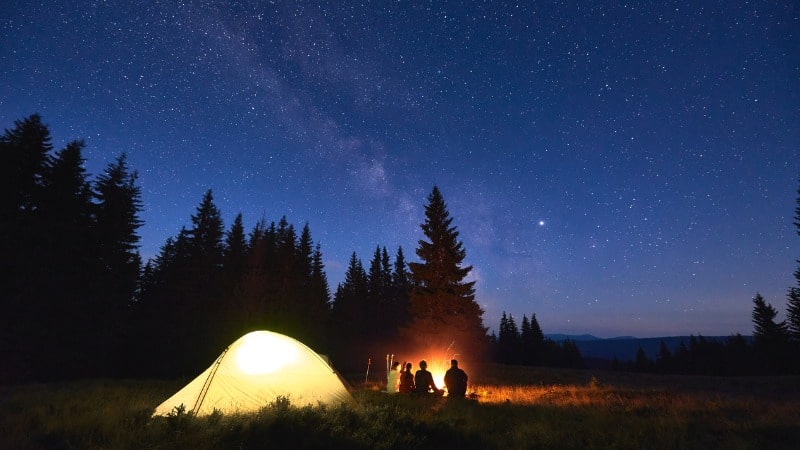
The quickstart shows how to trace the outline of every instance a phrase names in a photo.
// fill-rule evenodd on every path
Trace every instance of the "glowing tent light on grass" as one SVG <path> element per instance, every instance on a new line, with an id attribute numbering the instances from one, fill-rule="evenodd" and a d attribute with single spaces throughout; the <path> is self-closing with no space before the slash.
<path id="1" fill-rule="evenodd" d="M 208 369 L 156 408 L 154 416 L 170 414 L 177 407 L 183 404 L 187 411 L 200 416 L 210 414 L 215 410 L 225 414 L 255 412 L 273 402 L 279 397 L 287 397 L 293 406 L 351 403 L 355 402 L 343 381 L 324 358 L 297 340 L 281 334 L 268 331 L 254 331 L 240 338 L 228 347 Z"/>

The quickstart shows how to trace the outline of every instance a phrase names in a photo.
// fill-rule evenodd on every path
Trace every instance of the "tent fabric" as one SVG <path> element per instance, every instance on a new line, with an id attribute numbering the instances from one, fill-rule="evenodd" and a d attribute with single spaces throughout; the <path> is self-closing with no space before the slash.
<path id="1" fill-rule="evenodd" d="M 153 416 L 164 416 L 173 412 L 176 407 L 183 405 L 186 411 L 199 416 L 210 414 L 216 410 L 224 414 L 254 412 L 285 396 L 294 407 L 323 404 L 333 405 L 354 403 L 354 399 L 339 376 L 326 360 L 301 342 L 281 334 L 263 330 L 249 333 L 237 340 L 226 349 L 209 368 L 157 407 Z"/>

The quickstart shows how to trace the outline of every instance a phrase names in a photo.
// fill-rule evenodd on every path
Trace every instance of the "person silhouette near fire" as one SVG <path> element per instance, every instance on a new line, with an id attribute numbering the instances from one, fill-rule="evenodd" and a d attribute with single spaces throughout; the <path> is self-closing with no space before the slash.
<path id="1" fill-rule="evenodd" d="M 400 374 L 399 370 L 400 362 L 398 361 L 394 361 L 391 366 L 391 368 L 387 376 L 387 387 L 386 389 L 389 394 L 399 393 Z"/>
<path id="2" fill-rule="evenodd" d="M 458 361 L 455 359 L 451 359 L 451 367 L 446 372 L 444 378 L 444 383 L 448 393 L 448 397 L 459 398 L 463 398 L 466 394 L 468 377 L 465 371 L 458 367 Z"/>
<path id="3" fill-rule="evenodd" d="M 414 376 L 411 371 L 413 365 L 409 362 L 405 364 L 404 369 L 401 370 L 400 374 L 399 393 L 409 394 L 415 392 L 415 387 Z"/>
<path id="4" fill-rule="evenodd" d="M 427 369 L 427 362 L 423 359 L 419 364 L 420 369 L 416 371 L 414 378 L 416 388 L 415 392 L 420 395 L 425 395 L 442 396 L 445 390 L 437 388 L 434 382 L 432 374 Z"/>

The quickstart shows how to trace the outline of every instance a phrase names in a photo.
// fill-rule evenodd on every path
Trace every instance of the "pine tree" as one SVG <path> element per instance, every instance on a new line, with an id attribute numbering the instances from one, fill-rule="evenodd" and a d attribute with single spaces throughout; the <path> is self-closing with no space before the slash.
<path id="1" fill-rule="evenodd" d="M 319 323 L 320 339 L 322 339 L 328 335 L 331 309 L 331 296 L 320 244 L 316 244 L 312 257 L 312 276 L 311 280 L 312 296 L 312 301 L 318 310 Z M 324 347 L 320 341 L 319 348 Z"/>
<path id="2" fill-rule="evenodd" d="M 513 316 L 509 314 L 507 323 L 506 342 L 504 346 L 507 348 L 508 354 L 508 358 L 507 363 L 514 364 L 519 364 L 520 360 L 520 333 L 515 320 Z"/>
<path id="3" fill-rule="evenodd" d="M 424 351 L 445 351 L 468 355 L 483 355 L 487 341 L 486 330 L 482 322 L 483 311 L 475 300 L 474 281 L 464 281 L 473 267 L 463 265 L 466 253 L 462 242 L 458 240 L 459 233 L 454 226 L 441 192 L 434 186 L 425 209 L 426 221 L 420 226 L 428 241 L 419 240 L 416 253 L 422 262 L 409 264 L 414 285 L 410 298 L 411 324 L 403 331 Z"/>
<path id="4" fill-rule="evenodd" d="M 67 255 L 74 255 L 80 249 L 82 254 L 86 252 L 87 239 L 92 218 L 91 198 L 92 194 L 84 166 L 85 160 L 82 155 L 82 151 L 85 146 L 84 141 L 72 141 L 65 148 L 57 152 L 47 169 L 43 182 L 43 192 L 42 199 L 39 209 L 43 217 L 44 222 L 50 224 L 51 230 L 48 237 L 51 245 L 60 246 Z M 57 227 L 59 232 L 53 232 L 53 227 Z"/>
<path id="5" fill-rule="evenodd" d="M 366 312 L 366 306 L 368 290 L 367 275 L 360 260 L 354 251 L 350 258 L 344 281 L 337 286 L 331 310 L 331 328 L 332 352 L 339 365 L 350 367 L 359 363 L 360 356 L 365 354 L 366 349 L 371 337 L 367 329 L 368 323 Z"/>
<path id="6" fill-rule="evenodd" d="M 126 155 L 122 154 L 97 179 L 94 185 L 96 203 L 95 208 L 95 222 L 93 230 L 98 248 L 97 258 L 101 266 L 103 280 L 99 291 L 105 296 L 115 314 L 121 315 L 125 313 L 133 300 L 141 270 L 141 260 L 138 250 L 140 239 L 137 231 L 144 223 L 138 218 L 142 209 L 141 190 L 137 184 L 138 174 L 128 168 Z"/>
<path id="7" fill-rule="evenodd" d="M 248 246 L 241 212 L 235 216 L 229 229 L 225 233 L 222 249 L 222 273 L 220 283 L 220 288 L 222 293 L 219 322 L 216 328 L 222 340 L 229 342 L 243 335 L 247 330 L 243 328 L 243 319 L 240 314 L 241 301 L 238 297 L 239 289 L 246 272 L 248 256 Z"/>
<path id="8" fill-rule="evenodd" d="M 14 121 L 14 128 L 6 131 L 0 138 L 0 156 L 3 161 L 0 165 L 0 256 L 0 311 L 0 357 L 6 370 L 0 370 L 0 381 L 29 379 L 47 369 L 41 370 L 41 358 L 35 357 L 54 340 L 38 333 L 31 336 L 29 329 L 43 329 L 42 323 L 49 299 L 43 283 L 47 273 L 41 269 L 40 263 L 46 260 L 47 249 L 42 245 L 41 238 L 52 224 L 44 223 L 37 211 L 41 203 L 44 186 L 44 177 L 49 167 L 49 152 L 53 149 L 49 128 L 43 124 L 39 115 L 35 114 L 22 120 Z"/>
<path id="9" fill-rule="evenodd" d="M 209 188 L 204 194 L 200 204 L 191 218 L 191 228 L 187 230 L 188 258 L 185 268 L 186 277 L 182 281 L 177 297 L 184 303 L 185 314 L 178 319 L 181 323 L 175 325 L 184 331 L 185 340 L 179 341 L 178 345 L 185 346 L 177 349 L 198 362 L 209 357 L 228 342 L 223 340 L 224 336 L 217 324 L 223 308 L 222 298 L 224 226 L 221 213 L 214 203 L 212 192 Z M 187 339 L 191 335 L 191 341 Z"/>
<path id="10" fill-rule="evenodd" d="M 384 272 L 381 263 L 381 253 L 379 245 L 374 251 L 372 261 L 371 259 L 367 278 L 368 288 L 367 301 L 365 305 L 367 321 L 367 333 L 374 338 L 382 334 L 386 331 L 387 325 L 386 307 L 388 280 L 384 280 Z"/>
<path id="11" fill-rule="evenodd" d="M 535 312 L 531 317 L 531 332 L 533 340 L 536 344 L 540 345 L 546 339 L 536 317 Z"/>
<path id="12" fill-rule="evenodd" d="M 359 337 L 368 337 L 367 301 L 368 297 L 368 277 L 361 262 L 354 251 L 350 258 L 344 281 L 337 286 L 332 311 L 335 322 L 335 333 L 346 338 Z"/>
<path id="13" fill-rule="evenodd" d="M 768 342 L 780 339 L 786 336 L 786 324 L 783 322 L 776 322 L 777 310 L 771 305 L 767 303 L 759 292 L 753 299 L 754 307 L 752 317 L 754 328 L 753 336 L 757 341 Z"/>
<path id="14" fill-rule="evenodd" d="M 791 339 L 796 345 L 800 345 L 800 259 L 797 260 L 798 266 L 794 273 L 797 284 L 789 289 L 787 301 L 787 324 Z M 798 189 L 798 196 L 796 200 L 797 206 L 795 209 L 794 224 L 797 229 L 797 234 L 800 235 L 800 186 Z"/>
<path id="15" fill-rule="evenodd" d="M 308 223 L 305 223 L 301 232 L 297 246 L 296 253 L 296 265 L 297 275 L 306 282 L 310 281 L 312 275 L 312 271 L 314 244 Z"/>
<path id="16" fill-rule="evenodd" d="M 83 142 L 74 140 L 48 160 L 43 176 L 41 193 L 34 217 L 35 221 L 29 232 L 36 237 L 35 242 L 27 251 L 43 256 L 35 270 L 42 277 L 37 281 L 42 315 L 38 315 L 42 320 L 37 324 L 42 336 L 47 336 L 56 353 L 49 361 L 57 366 L 62 378 L 94 375 L 89 354 L 97 353 L 97 349 L 89 346 L 93 341 L 86 336 L 86 330 L 91 330 L 105 342 L 110 337 L 97 318 L 103 316 L 102 305 L 92 300 L 98 297 L 92 295 L 91 285 L 103 275 L 97 271 L 96 259 L 91 232 L 92 217 L 91 210 L 91 192 L 84 167 Z"/>
<path id="17" fill-rule="evenodd" d="M 247 254 L 248 250 L 243 221 L 241 212 L 236 215 L 230 229 L 226 232 L 223 250 L 223 264 L 226 274 L 226 286 L 233 288 L 239 281 L 244 272 L 247 259 Z"/>
<path id="18" fill-rule="evenodd" d="M 325 310 L 329 310 L 331 298 L 330 297 L 330 291 L 322 255 L 320 244 L 316 244 L 312 259 L 312 282 L 315 292 L 315 297 L 321 300 L 324 300 Z"/>
<path id="19" fill-rule="evenodd" d="M 519 360 L 520 337 L 520 333 L 513 316 L 503 311 L 500 321 L 499 330 L 497 338 L 497 347 L 495 353 L 495 357 L 497 361 L 506 364 L 517 364 Z"/>
<path id="20" fill-rule="evenodd" d="M 284 215 L 280 220 L 276 231 L 274 272 L 276 276 L 276 281 L 273 300 L 273 318 L 271 322 L 276 330 L 290 335 L 294 334 L 295 325 L 291 319 L 296 315 L 295 305 L 296 300 L 294 290 L 302 280 L 299 274 L 298 239 L 294 226 L 288 222 Z"/>
<path id="21" fill-rule="evenodd" d="M 189 231 L 191 255 L 197 282 L 208 287 L 212 284 L 214 276 L 222 264 L 223 252 L 224 224 L 219 210 L 214 203 L 211 189 L 207 190 L 200 204 L 197 208 L 196 213 L 191 216 L 192 227 Z"/>
<path id="22" fill-rule="evenodd" d="M 523 317 L 520 327 L 520 352 L 519 359 L 521 364 L 526 365 L 531 365 L 532 363 L 534 350 L 533 349 L 534 345 L 533 343 L 531 325 L 529 320 L 525 314 Z"/>
<path id="23" fill-rule="evenodd" d="M 800 343 L 800 287 L 793 287 L 789 289 L 787 305 L 787 319 L 786 321 L 791 340 L 796 343 Z"/>
<path id="24" fill-rule="evenodd" d="M 36 212 L 40 219 L 50 230 L 40 233 L 38 241 L 47 256 L 42 260 L 40 270 L 48 276 L 39 282 L 48 290 L 47 297 L 61 304 L 51 306 L 50 311 L 60 325 L 69 322 L 70 317 L 75 321 L 85 314 L 98 313 L 96 306 L 91 304 L 89 286 L 92 281 L 104 278 L 102 273 L 97 273 L 97 266 L 93 262 L 98 258 L 97 247 L 92 245 L 96 238 L 91 232 L 92 218 L 91 190 L 87 179 L 82 152 L 85 144 L 81 141 L 74 141 L 58 152 L 49 164 L 43 180 L 42 197 Z M 86 327 L 89 323 L 72 323 L 78 328 Z M 63 330 L 69 335 L 71 330 Z"/>
<path id="25" fill-rule="evenodd" d="M 245 332 L 268 327 L 268 298 L 274 297 L 274 287 L 276 276 L 273 269 L 275 262 L 275 224 L 267 225 L 266 219 L 262 218 L 253 227 L 248 235 L 247 258 L 243 274 L 237 286 L 233 297 L 235 322 L 239 328 L 235 335 L 240 337 Z"/>
<path id="26" fill-rule="evenodd" d="M 507 363 L 509 358 L 509 352 L 506 343 L 508 339 L 509 320 L 505 310 L 503 311 L 499 323 L 498 331 L 495 341 L 495 346 L 493 350 L 493 358 L 495 362 Z"/>
<path id="27" fill-rule="evenodd" d="M 152 375 L 169 376 L 186 375 L 201 362 L 198 354 L 203 352 L 195 346 L 187 350 L 187 346 L 198 332 L 199 324 L 204 310 L 194 297 L 195 283 L 189 269 L 191 256 L 189 231 L 183 226 L 175 237 L 168 237 L 153 260 L 147 262 L 151 269 L 147 270 L 140 285 L 140 290 L 133 313 L 136 318 L 138 340 L 146 343 L 142 345 L 144 353 L 139 356 L 141 363 L 148 362 Z"/>
<path id="28" fill-rule="evenodd" d="M 297 248 L 297 266 L 296 270 L 298 279 L 293 287 L 297 300 L 290 319 L 294 324 L 294 332 L 297 338 L 313 348 L 319 348 L 326 343 L 327 324 L 329 312 L 329 292 L 322 262 L 321 247 L 317 244 L 315 248 L 308 223 L 302 229 Z"/>
<path id="29" fill-rule="evenodd" d="M 388 292 L 391 288 L 392 284 L 392 265 L 389 254 L 385 245 L 381 250 L 381 276 L 383 283 L 382 289 L 383 288 L 386 296 Z"/>
<path id="30" fill-rule="evenodd" d="M 544 361 L 544 344 L 545 338 L 534 312 L 529 321 L 524 314 L 521 329 L 521 338 L 524 355 L 523 363 L 530 365 L 541 365 Z"/>
<path id="31" fill-rule="evenodd" d="M 49 129 L 41 120 L 41 116 L 34 114 L 25 119 L 14 122 L 15 128 L 6 131 L 0 139 L 0 152 L 4 161 L 0 166 L 0 209 L 3 220 L 13 217 L 18 217 L 19 212 L 32 213 L 38 205 L 39 196 L 43 187 L 43 181 L 48 162 L 49 154 L 53 147 Z"/>
<path id="32" fill-rule="evenodd" d="M 409 297 L 411 289 L 411 276 L 408 269 L 403 252 L 402 247 L 398 247 L 393 265 L 393 270 L 391 274 L 391 291 L 390 295 L 391 303 L 390 307 L 391 315 L 394 319 L 394 323 L 393 328 L 395 332 L 409 323 Z"/>
<path id="33" fill-rule="evenodd" d="M 780 373 L 793 363 L 787 356 L 789 337 L 789 332 L 785 322 L 775 322 L 777 310 L 765 301 L 758 292 L 753 300 L 754 306 L 752 317 L 754 328 L 753 336 L 755 340 L 754 347 L 761 366 L 769 373 Z"/>
<path id="34" fill-rule="evenodd" d="M 136 298 L 142 266 L 141 258 L 138 250 L 140 239 L 138 229 L 144 224 L 138 217 L 142 210 L 141 189 L 137 184 L 138 174 L 128 167 L 127 158 L 124 152 L 114 160 L 94 182 L 94 207 L 95 219 L 92 229 L 94 247 L 90 246 L 98 268 L 92 296 L 96 299 L 96 316 L 92 320 L 94 328 L 107 336 L 105 340 L 92 339 L 102 347 L 93 349 L 97 352 L 108 352 L 120 356 L 120 362 L 109 367 L 121 366 L 127 359 L 123 355 L 129 351 L 119 352 L 123 345 L 134 345 L 130 337 L 137 332 L 130 327 L 131 307 Z"/>
<path id="35" fill-rule="evenodd" d="M 395 335 L 397 330 L 397 319 L 394 315 L 395 311 L 393 304 L 393 291 L 392 268 L 386 247 L 377 246 L 373 254 L 368 273 L 368 301 L 366 306 L 370 335 L 379 340 L 384 340 Z"/>
<path id="36" fill-rule="evenodd" d="M 266 222 L 263 218 L 254 225 L 248 236 L 245 259 L 240 276 L 233 290 L 233 294 L 228 305 L 231 310 L 231 322 L 230 340 L 243 335 L 247 332 L 268 327 L 267 318 L 267 299 L 270 279 L 267 272 L 270 263 L 274 258 L 271 252 L 272 243 L 268 243 L 268 230 Z"/>

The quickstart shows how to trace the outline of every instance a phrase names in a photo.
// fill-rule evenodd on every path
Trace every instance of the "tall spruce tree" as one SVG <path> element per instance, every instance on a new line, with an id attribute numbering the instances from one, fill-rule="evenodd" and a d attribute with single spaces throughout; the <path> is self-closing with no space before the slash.
<path id="1" fill-rule="evenodd" d="M 270 272 L 275 260 L 275 253 L 274 223 L 268 226 L 265 218 L 261 218 L 254 226 L 248 236 L 247 257 L 243 273 L 233 293 L 231 306 L 234 316 L 234 335 L 240 336 L 246 332 L 269 327 L 268 319 L 270 290 L 274 282 L 274 275 Z"/>
<path id="2" fill-rule="evenodd" d="M 330 345 L 328 338 L 330 327 L 331 305 L 331 296 L 320 244 L 316 244 L 312 257 L 312 273 L 310 285 L 311 288 L 312 316 L 309 320 L 313 323 L 314 331 L 312 340 L 309 344 L 319 351 L 330 351 Z"/>
<path id="3" fill-rule="evenodd" d="M 437 352 L 446 351 L 460 354 L 464 357 L 483 357 L 486 350 L 487 336 L 482 320 L 483 311 L 475 300 L 474 281 L 464 281 L 473 267 L 463 265 L 466 253 L 440 190 L 434 186 L 425 209 L 425 222 L 420 226 L 427 240 L 419 240 L 416 252 L 421 261 L 409 264 L 414 285 L 410 297 L 410 308 L 411 322 L 403 332 L 423 350 Z"/>
<path id="4" fill-rule="evenodd" d="M 787 318 L 786 322 L 790 338 L 795 343 L 800 344 L 800 287 L 791 287 L 787 295 Z"/>
<path id="5" fill-rule="evenodd" d="M 766 343 L 771 343 L 786 337 L 787 331 L 785 322 L 776 322 L 777 311 L 773 306 L 766 302 L 762 295 L 758 292 L 753 299 L 754 307 L 752 314 L 752 319 L 754 326 L 754 330 L 753 334 L 756 341 L 760 341 Z"/>
<path id="6" fill-rule="evenodd" d="M 303 281 L 298 275 L 299 260 L 298 255 L 298 240 L 296 231 L 293 225 L 288 222 L 287 218 L 283 216 L 278 223 L 276 231 L 276 252 L 274 269 L 277 276 L 274 293 L 272 300 L 273 306 L 272 310 L 274 315 L 272 323 L 276 330 L 291 335 L 295 334 L 296 324 L 293 319 L 296 315 L 296 307 L 295 288 Z"/>
<path id="7" fill-rule="evenodd" d="M 758 292 L 753 300 L 754 306 L 752 317 L 754 328 L 754 346 L 756 357 L 760 359 L 760 365 L 769 373 L 781 373 L 794 364 L 793 358 L 789 358 L 789 332 L 785 321 L 776 322 L 777 311 L 773 306 L 766 302 Z"/>
<path id="8" fill-rule="evenodd" d="M 520 332 L 512 315 L 503 311 L 500 321 L 497 339 L 497 347 L 495 350 L 495 361 L 506 364 L 516 364 L 519 362 Z"/>
<path id="9" fill-rule="evenodd" d="M 524 315 L 520 326 L 520 351 L 519 360 L 522 365 L 532 365 L 534 360 L 535 350 L 535 346 L 531 324 L 526 315 Z"/>
<path id="10" fill-rule="evenodd" d="M 48 257 L 41 261 L 41 271 L 47 274 L 46 279 L 41 280 L 49 290 L 48 297 L 61 299 L 62 306 L 70 311 L 60 311 L 57 307 L 51 310 L 61 323 L 68 322 L 67 317 L 77 318 L 95 311 L 95 306 L 90 303 L 90 293 L 88 287 L 91 281 L 103 277 L 91 262 L 97 259 L 97 247 L 89 245 L 95 241 L 91 235 L 92 217 L 91 190 L 87 179 L 82 152 L 85 145 L 82 141 L 73 141 L 51 158 L 43 182 L 41 201 L 37 209 L 42 225 L 49 227 L 49 232 L 42 232 L 38 240 L 46 250 Z M 90 324 L 74 324 L 81 327 Z M 73 312 L 80 311 L 77 316 Z"/>
<path id="11" fill-rule="evenodd" d="M 224 225 L 220 211 L 214 203 L 212 191 L 208 189 L 205 193 L 195 213 L 191 217 L 191 228 L 186 231 L 188 253 L 184 273 L 186 277 L 179 286 L 180 292 L 178 296 L 184 304 L 185 315 L 179 317 L 180 323 L 175 325 L 184 331 L 184 338 L 178 342 L 181 351 L 198 361 L 204 360 L 211 356 L 227 343 L 217 325 L 223 304 L 221 292 L 223 275 L 223 259 Z"/>
<path id="12" fill-rule="evenodd" d="M 43 278 L 47 272 L 41 270 L 40 263 L 46 258 L 46 249 L 40 239 L 46 228 L 37 214 L 44 186 L 44 177 L 49 167 L 49 152 L 53 149 L 49 128 L 43 124 L 39 115 L 35 114 L 21 120 L 15 120 L 13 129 L 7 129 L 0 139 L 0 158 L 4 161 L 0 165 L 0 256 L 0 311 L 0 357 L 4 362 L 0 374 L 0 381 L 14 381 L 31 378 L 41 372 L 40 348 L 51 339 L 38 333 L 31 334 L 31 330 L 41 330 L 48 299 Z"/>
<path id="13" fill-rule="evenodd" d="M 335 333 L 340 336 L 347 337 L 368 337 L 366 306 L 368 299 L 368 277 L 361 261 L 353 251 L 350 258 L 344 281 L 337 286 L 332 307 L 332 312 L 335 323 Z"/>
<path id="14" fill-rule="evenodd" d="M 319 245 L 315 247 L 308 223 L 306 223 L 301 232 L 297 248 L 296 269 L 297 280 L 294 288 L 296 300 L 291 319 L 294 324 L 295 337 L 315 349 L 320 349 L 326 342 L 327 323 L 329 310 L 329 297 L 327 287 L 327 283 L 323 269 L 321 251 Z"/>
<path id="15" fill-rule="evenodd" d="M 324 302 L 324 312 L 329 313 L 331 300 L 330 295 L 330 290 L 324 263 L 320 244 L 317 243 L 312 257 L 312 285 L 314 292 L 314 296 L 319 300 Z"/>
<path id="16" fill-rule="evenodd" d="M 102 305 L 92 293 L 91 284 L 102 276 L 93 262 L 97 259 L 91 232 L 91 192 L 86 173 L 82 153 L 85 144 L 81 141 L 73 141 L 48 159 L 47 169 L 44 175 L 42 193 L 36 212 L 36 225 L 31 230 L 36 234 L 38 245 L 34 252 L 44 251 L 37 272 L 44 276 L 39 281 L 40 292 L 44 295 L 41 305 L 46 308 L 39 325 L 42 335 L 49 336 L 51 344 L 45 344 L 56 348 L 55 355 L 49 360 L 58 367 L 62 377 L 78 377 L 95 374 L 90 355 L 98 353 L 93 341 L 87 337 L 86 330 L 90 330 L 104 341 L 109 337 L 98 318 L 103 316 Z"/>
<path id="17" fill-rule="evenodd" d="M 224 231 L 224 226 L 221 213 L 214 202 L 212 192 L 209 188 L 205 193 L 200 204 L 191 218 L 192 227 L 188 231 L 189 257 L 188 266 L 189 284 L 187 293 L 191 296 L 189 301 L 194 303 L 194 315 L 198 319 L 197 324 L 204 328 L 210 328 L 213 317 L 218 311 L 222 274 Z"/>
<path id="18" fill-rule="evenodd" d="M 96 299 L 96 315 L 92 325 L 106 336 L 106 340 L 94 340 L 100 348 L 86 347 L 98 352 L 107 352 L 114 355 L 120 355 L 120 360 L 109 366 L 124 370 L 125 355 L 130 349 L 120 352 L 124 345 L 134 346 L 132 337 L 138 332 L 131 328 L 131 308 L 136 297 L 142 268 L 141 258 L 138 250 L 140 239 L 137 231 L 143 224 L 139 217 L 142 210 L 141 189 L 137 184 L 138 174 L 129 168 L 126 155 L 122 153 L 98 176 L 94 184 L 94 213 L 95 219 L 92 229 L 93 245 L 87 247 L 93 249 L 97 278 L 93 285 L 92 297 Z"/>
<path id="19" fill-rule="evenodd" d="M 392 319 L 390 316 L 390 301 L 389 297 L 391 284 L 391 271 L 388 254 L 384 246 L 381 252 L 381 247 L 377 246 L 374 252 L 370 265 L 368 273 L 368 300 L 366 306 L 366 310 L 368 325 L 368 333 L 374 338 L 383 339 L 393 334 L 395 330 L 393 328 Z"/>
<path id="20" fill-rule="evenodd" d="M 540 365 L 544 360 L 545 337 L 536 317 L 535 313 L 531 316 L 529 328 L 530 326 L 529 336 L 524 338 L 525 344 L 525 351 L 528 356 L 529 364 L 534 365 Z"/>
<path id="21" fill-rule="evenodd" d="M 238 213 L 235 217 L 230 229 L 225 233 L 225 239 L 223 249 L 223 265 L 225 269 L 225 283 L 226 289 L 232 289 L 239 281 L 243 274 L 247 258 L 248 247 L 243 224 L 242 214 Z"/>
<path id="22" fill-rule="evenodd" d="M 138 230 L 143 224 L 138 215 L 142 212 L 141 189 L 136 183 L 138 178 L 137 172 L 129 169 L 126 155 L 122 154 L 98 177 L 94 185 L 95 199 L 95 214 L 94 235 L 99 248 L 97 254 L 103 277 L 99 291 L 108 299 L 110 311 L 119 317 L 125 313 L 133 300 L 141 270 L 141 258 L 138 251 L 140 239 Z"/>
<path id="23" fill-rule="evenodd" d="M 411 278 L 402 248 L 398 247 L 393 265 L 393 270 L 391 276 L 391 315 L 394 319 L 393 329 L 397 332 L 400 328 L 408 323 L 409 319 L 409 297 L 412 285 Z"/>
<path id="24" fill-rule="evenodd" d="M 212 281 L 216 271 L 221 267 L 223 259 L 224 226 L 220 211 L 214 203 L 211 189 L 207 190 L 204 195 L 200 204 L 197 208 L 196 213 L 191 216 L 192 227 L 189 231 L 191 256 L 197 278 L 196 280 L 199 284 L 208 286 Z"/>
<path id="25" fill-rule="evenodd" d="M 5 130 L 4 134 L 0 139 L 0 154 L 4 162 L 0 166 L 0 208 L 2 221 L 15 217 L 21 212 L 32 213 L 39 204 L 39 196 L 43 187 L 43 181 L 48 164 L 49 154 L 53 148 L 51 135 L 49 129 L 42 121 L 40 115 L 34 114 L 24 119 L 15 121 L 14 128 Z"/>
<path id="26" fill-rule="evenodd" d="M 790 287 L 787 297 L 787 324 L 791 339 L 796 345 L 800 345 L 800 259 L 797 259 L 798 267 L 794 272 L 794 276 L 796 281 L 795 286 Z M 798 187 L 794 220 L 794 224 L 797 229 L 797 234 L 800 235 L 800 187 Z"/>
<path id="27" fill-rule="evenodd" d="M 533 340 L 537 345 L 541 345 L 544 342 L 545 338 L 544 334 L 539 324 L 534 312 L 531 317 L 531 331 Z"/>
<path id="28" fill-rule="evenodd" d="M 348 367 L 356 364 L 366 348 L 372 337 L 369 333 L 366 309 L 368 298 L 368 277 L 361 261 L 353 251 L 350 258 L 344 281 L 337 286 L 331 310 L 331 336 L 333 347 L 333 354 L 339 363 Z"/>

